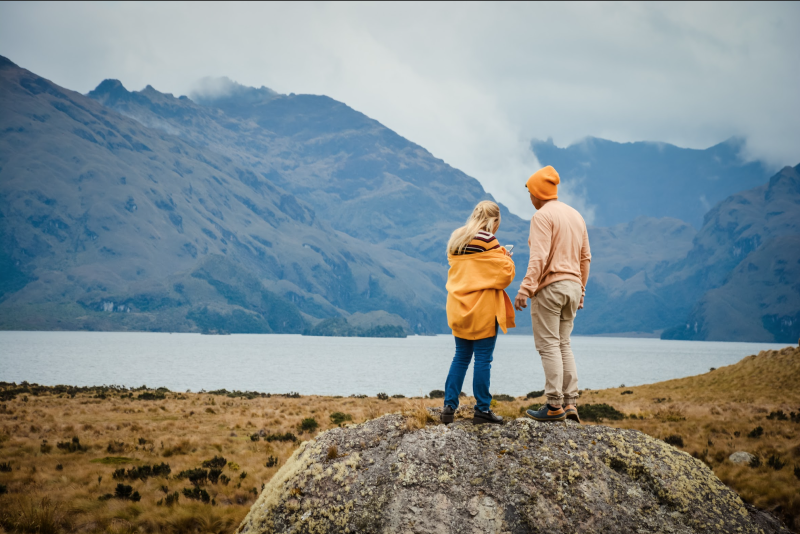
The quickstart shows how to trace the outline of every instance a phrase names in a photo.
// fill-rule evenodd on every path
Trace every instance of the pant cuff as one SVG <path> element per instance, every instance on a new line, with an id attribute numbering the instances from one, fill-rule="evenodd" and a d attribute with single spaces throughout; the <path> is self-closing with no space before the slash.
<path id="1" fill-rule="evenodd" d="M 560 397 L 550 397 L 548 396 L 546 400 L 548 404 L 555 405 L 557 404 L 560 405 L 562 404 L 562 398 Z"/>
<path id="2" fill-rule="evenodd" d="M 567 405 L 573 405 L 577 406 L 578 401 L 578 397 L 577 396 L 575 397 L 565 397 L 564 400 L 564 404 Z"/>

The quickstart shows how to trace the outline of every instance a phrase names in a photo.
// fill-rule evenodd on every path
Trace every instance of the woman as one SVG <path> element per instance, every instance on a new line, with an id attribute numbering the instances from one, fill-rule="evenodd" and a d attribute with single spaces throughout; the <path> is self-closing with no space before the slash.
<path id="1" fill-rule="evenodd" d="M 446 288 L 448 292 L 446 309 L 448 321 L 455 337 L 456 352 L 446 381 L 444 406 L 441 417 L 442 422 L 451 423 L 459 403 L 459 396 L 467 369 L 474 353 L 475 359 L 473 381 L 473 390 L 477 403 L 474 408 L 473 424 L 487 423 L 502 424 L 503 418 L 491 412 L 490 373 L 498 326 L 505 334 L 508 328 L 514 328 L 514 309 L 508 296 L 504 290 L 514 279 L 515 267 L 510 253 L 500 246 L 495 236 L 500 224 L 500 211 L 498 205 L 491 201 L 482 201 L 476 207 L 464 226 L 453 232 L 448 243 L 448 258 L 450 266 Z"/>

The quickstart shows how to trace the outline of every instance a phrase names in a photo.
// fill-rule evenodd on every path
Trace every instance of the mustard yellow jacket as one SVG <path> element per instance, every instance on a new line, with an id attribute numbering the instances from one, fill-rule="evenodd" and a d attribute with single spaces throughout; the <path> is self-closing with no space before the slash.
<path id="1" fill-rule="evenodd" d="M 508 328 L 515 328 L 513 303 L 504 290 L 513 281 L 515 274 L 515 266 L 513 260 L 505 254 L 503 247 L 480 253 L 448 256 L 450 267 L 446 286 L 448 293 L 446 307 L 448 322 L 454 336 L 469 340 L 484 339 L 495 335 L 495 319 L 505 334 Z"/>

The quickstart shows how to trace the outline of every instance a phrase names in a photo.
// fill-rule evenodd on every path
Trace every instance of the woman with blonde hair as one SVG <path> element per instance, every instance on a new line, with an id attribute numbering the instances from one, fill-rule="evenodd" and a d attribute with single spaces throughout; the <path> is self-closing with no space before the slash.
<path id="1" fill-rule="evenodd" d="M 499 244 L 495 236 L 501 221 L 499 206 L 491 201 L 481 201 L 475 208 L 464 226 L 455 230 L 450 237 L 447 248 L 450 267 L 446 286 L 448 293 L 446 308 L 448 321 L 455 338 L 455 354 L 446 380 L 444 405 L 441 417 L 442 422 L 451 423 L 459 403 L 459 396 L 468 367 L 474 353 L 473 390 L 476 401 L 473 417 L 473 424 L 491 423 L 502 424 L 503 419 L 490 410 L 491 396 L 489 392 L 491 364 L 499 327 L 505 333 L 514 326 L 514 309 L 504 289 L 514 280 L 515 268 L 510 252 Z"/>

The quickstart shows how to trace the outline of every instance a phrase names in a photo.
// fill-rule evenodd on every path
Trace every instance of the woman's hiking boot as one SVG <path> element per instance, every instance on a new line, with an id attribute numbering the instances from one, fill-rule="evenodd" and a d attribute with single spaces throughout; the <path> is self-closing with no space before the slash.
<path id="1" fill-rule="evenodd" d="M 491 411 L 491 409 L 485 412 L 480 410 L 476 406 L 474 409 L 473 421 L 472 421 L 474 425 L 487 423 L 494 424 L 503 424 L 504 421 L 502 417 L 495 414 Z"/>
<path id="2" fill-rule="evenodd" d="M 544 404 L 538 411 L 534 411 L 529 408 L 526 412 L 527 415 L 537 421 L 564 421 L 567 416 L 565 411 L 561 406 L 557 407 L 553 407 L 548 404 Z"/>
<path id="3" fill-rule="evenodd" d="M 445 424 L 451 424 L 454 420 L 455 409 L 449 405 L 445 405 L 442 410 L 440 417 L 441 422 Z"/>
<path id="4" fill-rule="evenodd" d="M 567 404 L 564 409 L 566 415 L 566 419 L 572 420 L 580 424 L 581 423 L 576 406 L 572 404 Z"/>

